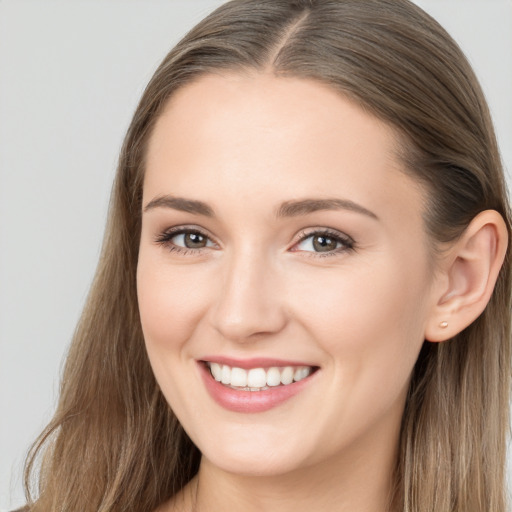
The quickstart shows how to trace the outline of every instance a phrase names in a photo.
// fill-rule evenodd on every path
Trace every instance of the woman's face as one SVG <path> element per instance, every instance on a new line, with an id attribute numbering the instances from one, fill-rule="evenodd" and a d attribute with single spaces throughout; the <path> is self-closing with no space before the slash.
<path id="1" fill-rule="evenodd" d="M 225 470 L 245 474 L 278 474 L 322 463 L 344 463 L 389 456 L 395 450 L 410 374 L 424 339 L 424 332 L 432 302 L 432 267 L 422 219 L 423 193 L 411 178 L 405 175 L 396 154 L 393 130 L 323 84 L 307 80 L 231 74 L 205 76 L 177 92 L 158 121 L 149 143 L 143 198 L 143 218 L 137 279 L 140 313 L 148 354 L 160 388 L 187 432 L 210 463 Z"/>

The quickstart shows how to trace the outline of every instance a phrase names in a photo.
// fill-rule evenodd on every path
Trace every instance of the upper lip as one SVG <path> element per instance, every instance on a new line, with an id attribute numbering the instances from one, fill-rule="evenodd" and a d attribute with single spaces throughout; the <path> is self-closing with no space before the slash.
<path id="1" fill-rule="evenodd" d="M 308 362 L 303 362 L 265 357 L 260 357 L 244 359 L 241 359 L 223 356 L 208 356 L 200 359 L 200 361 L 205 362 L 217 363 L 217 364 L 246 369 L 259 368 L 282 367 L 290 366 L 295 367 L 305 366 L 316 367 Z"/>

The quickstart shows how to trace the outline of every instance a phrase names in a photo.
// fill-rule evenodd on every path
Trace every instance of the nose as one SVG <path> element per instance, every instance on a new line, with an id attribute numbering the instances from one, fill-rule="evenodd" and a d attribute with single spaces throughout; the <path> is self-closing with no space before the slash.
<path id="1" fill-rule="evenodd" d="M 226 262 L 223 274 L 222 285 L 216 296 L 216 302 L 212 308 L 211 321 L 213 326 L 224 338 L 239 343 L 255 341 L 269 335 L 277 333 L 283 329 L 287 321 L 287 316 L 285 310 L 285 295 L 281 280 L 273 265 L 264 255 L 254 253 L 233 255 L 230 262 Z"/>

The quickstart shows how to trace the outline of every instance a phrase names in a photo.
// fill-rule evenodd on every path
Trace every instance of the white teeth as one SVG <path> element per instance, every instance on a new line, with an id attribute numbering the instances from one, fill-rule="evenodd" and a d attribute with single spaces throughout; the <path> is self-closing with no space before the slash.
<path id="1" fill-rule="evenodd" d="M 255 368 L 248 371 L 247 385 L 252 388 L 260 388 L 266 385 L 266 371 L 262 368 Z"/>
<path id="2" fill-rule="evenodd" d="M 248 383 L 248 375 L 246 370 L 239 368 L 231 368 L 231 378 L 230 383 L 232 386 L 241 387 L 251 386 L 252 384 Z"/>
<path id="3" fill-rule="evenodd" d="M 299 381 L 307 377 L 311 373 L 311 369 L 306 367 L 302 367 L 295 370 L 294 375 L 294 381 Z"/>
<path id="4" fill-rule="evenodd" d="M 231 369 L 229 366 L 223 365 L 222 368 L 221 376 L 221 380 L 222 384 L 230 384 L 231 382 Z"/>
<path id="5" fill-rule="evenodd" d="M 272 387 L 279 386 L 281 383 L 281 373 L 278 367 L 272 367 L 267 371 L 266 380 L 267 385 Z"/>
<path id="6" fill-rule="evenodd" d="M 287 385 L 302 380 L 312 374 L 313 368 L 308 366 L 296 367 L 289 366 L 283 367 L 272 367 L 266 370 L 265 368 L 255 368 L 248 370 L 236 367 L 231 367 L 227 365 L 221 365 L 217 363 L 207 363 L 213 377 L 217 381 L 237 389 L 249 391 L 259 391 L 264 390 L 281 385 Z"/>
<path id="7" fill-rule="evenodd" d="M 210 363 L 210 369 L 213 376 L 215 380 L 220 382 L 222 377 L 222 371 L 221 366 L 217 363 Z"/>
<path id="8" fill-rule="evenodd" d="M 282 370 L 281 375 L 281 382 L 283 385 L 287 385 L 292 383 L 293 382 L 294 370 L 292 367 L 286 367 Z"/>

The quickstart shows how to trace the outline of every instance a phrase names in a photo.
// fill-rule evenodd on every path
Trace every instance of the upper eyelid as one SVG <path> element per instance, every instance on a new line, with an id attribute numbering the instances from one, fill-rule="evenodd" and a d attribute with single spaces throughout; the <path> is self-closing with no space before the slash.
<path id="1" fill-rule="evenodd" d="M 315 234 L 328 234 L 345 239 L 354 240 L 349 235 L 336 229 L 324 227 L 313 227 L 309 228 L 302 228 L 294 238 L 298 241 Z M 202 228 L 194 225 L 186 225 L 182 226 L 177 226 L 168 228 L 162 231 L 159 236 L 167 234 L 180 234 L 184 232 L 197 232 L 209 237 L 213 241 L 215 238 Z"/>
<path id="2" fill-rule="evenodd" d="M 355 243 L 352 237 L 338 230 L 330 228 L 311 228 L 311 231 L 307 231 L 308 228 L 305 229 L 298 233 L 298 238 L 295 243 L 302 241 L 307 238 L 314 235 L 323 234 L 327 234 L 333 237 L 339 238 L 344 241 L 348 241 L 352 243 Z"/>
<path id="3" fill-rule="evenodd" d="M 157 245 L 166 246 L 168 251 L 175 251 L 183 256 L 187 255 L 196 255 L 198 256 L 211 247 L 189 248 L 172 243 L 170 240 L 175 237 L 187 233 L 197 233 L 207 238 L 216 245 L 218 245 L 208 233 L 197 227 L 185 226 L 177 226 L 175 227 L 167 228 L 155 236 L 154 241 Z"/>
<path id="4" fill-rule="evenodd" d="M 322 229 L 313 229 L 313 231 L 305 233 L 292 245 L 292 252 L 299 252 L 304 253 L 304 257 L 315 258 L 339 257 L 348 252 L 355 251 L 357 247 L 354 239 L 350 236 L 342 232 L 328 228 Z M 336 239 L 343 247 L 336 248 L 336 249 L 324 252 L 320 251 L 310 251 L 297 249 L 293 250 L 297 245 L 316 235 L 327 235 L 327 237 Z"/>
<path id="5" fill-rule="evenodd" d="M 165 229 L 158 234 L 157 234 L 156 238 L 160 238 L 164 236 L 169 235 L 175 236 L 181 234 L 189 232 L 193 232 L 198 233 L 209 238 L 210 240 L 215 241 L 215 237 L 214 237 L 207 231 L 202 228 L 195 226 L 190 226 L 184 225 L 186 226 L 180 226 L 172 227 Z"/>

